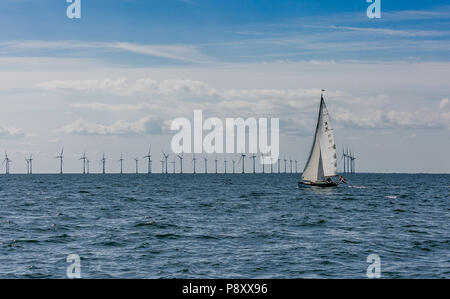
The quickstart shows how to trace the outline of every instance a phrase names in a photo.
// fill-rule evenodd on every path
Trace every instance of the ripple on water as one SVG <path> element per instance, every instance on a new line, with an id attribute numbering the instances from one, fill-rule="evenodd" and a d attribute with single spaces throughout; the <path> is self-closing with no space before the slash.
<path id="1" fill-rule="evenodd" d="M 66 255 L 73 253 L 79 254 L 86 266 L 82 269 L 85 277 L 174 278 L 200 277 L 221 278 L 307 278 L 362 278 L 367 268 L 366 259 L 369 253 L 378 253 L 388 268 L 381 274 L 386 278 L 450 278 L 448 219 L 448 183 L 450 175 L 416 175 L 358 174 L 348 176 L 349 186 L 326 190 L 297 189 L 297 175 L 284 174 L 248 175 L 186 175 L 181 176 L 163 175 L 93 175 L 89 176 L 65 175 L 2 176 L 0 203 L 0 246 L 5 254 L 0 256 L 0 278 L 34 277 L 45 278 L 60 278 L 67 268 Z M 35 261 L 44 261 L 36 266 Z"/>

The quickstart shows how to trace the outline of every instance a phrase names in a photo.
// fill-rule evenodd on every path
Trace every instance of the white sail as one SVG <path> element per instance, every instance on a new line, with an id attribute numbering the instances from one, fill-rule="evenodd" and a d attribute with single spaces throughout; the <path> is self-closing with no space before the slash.
<path id="1" fill-rule="evenodd" d="M 337 176 L 337 167 L 336 146 L 335 146 L 333 130 L 331 126 L 329 114 L 322 96 L 321 100 L 317 125 L 313 143 L 309 157 L 302 175 L 302 179 L 304 180 L 313 182 L 322 181 L 327 177 Z"/>

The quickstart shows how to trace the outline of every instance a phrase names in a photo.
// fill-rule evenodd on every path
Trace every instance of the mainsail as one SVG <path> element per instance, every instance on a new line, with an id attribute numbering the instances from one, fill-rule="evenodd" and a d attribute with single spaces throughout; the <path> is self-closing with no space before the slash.
<path id="1" fill-rule="evenodd" d="M 330 121 L 330 118 L 322 94 L 321 99 L 318 120 L 316 128 L 314 140 L 309 157 L 302 175 L 302 179 L 307 181 L 314 182 L 323 181 L 328 177 L 332 177 L 337 175 L 337 165 L 336 146 L 334 140 L 334 136 Z"/>

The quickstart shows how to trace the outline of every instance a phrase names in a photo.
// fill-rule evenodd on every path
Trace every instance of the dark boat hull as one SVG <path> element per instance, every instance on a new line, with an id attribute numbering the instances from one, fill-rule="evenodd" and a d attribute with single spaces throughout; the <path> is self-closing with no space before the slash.
<path id="1" fill-rule="evenodd" d="M 321 188 L 336 187 L 338 186 L 338 183 L 336 182 L 315 182 L 317 183 L 311 182 L 304 182 L 302 181 L 298 183 L 299 187 L 317 187 Z"/>

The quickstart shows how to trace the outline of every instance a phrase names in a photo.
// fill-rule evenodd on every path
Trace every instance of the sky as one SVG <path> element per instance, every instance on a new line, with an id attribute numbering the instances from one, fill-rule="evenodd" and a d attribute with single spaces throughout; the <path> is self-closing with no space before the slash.
<path id="1" fill-rule="evenodd" d="M 12 173 L 26 173 L 25 155 L 33 154 L 33 172 L 54 173 L 60 168 L 56 156 L 63 146 L 65 155 L 64 172 L 80 172 L 82 168 L 80 158 L 85 150 L 91 162 L 91 172 L 101 172 L 100 158 L 105 151 L 108 172 L 118 172 L 120 154 L 124 156 L 124 171 L 134 172 L 134 157 L 142 158 L 152 146 L 154 172 L 161 171 L 162 150 L 170 153 L 170 142 L 175 132 L 169 130 L 171 121 L 179 117 L 193 118 L 193 111 L 201 108 L 205 117 L 271 117 L 280 119 L 280 157 L 297 160 L 299 171 L 303 170 L 312 142 L 321 90 L 326 88 L 325 99 L 330 113 L 339 155 L 343 146 L 351 148 L 356 157 L 357 171 L 365 172 L 450 173 L 450 6 L 447 1 L 381 1 L 381 19 L 369 19 L 365 13 L 369 4 L 364 0 L 340 1 L 153 0 L 81 0 L 81 19 L 68 19 L 66 0 L 0 0 L 0 152 L 8 151 Z M 182 167 L 186 171 L 193 170 L 189 156 Z M 146 171 L 145 160 L 140 160 L 140 171 Z M 209 155 L 209 159 L 225 159 L 222 155 Z M 227 160 L 239 159 L 238 155 L 227 155 Z M 209 172 L 213 172 L 213 162 L 209 162 Z M 246 163 L 248 172 L 252 163 Z"/>

